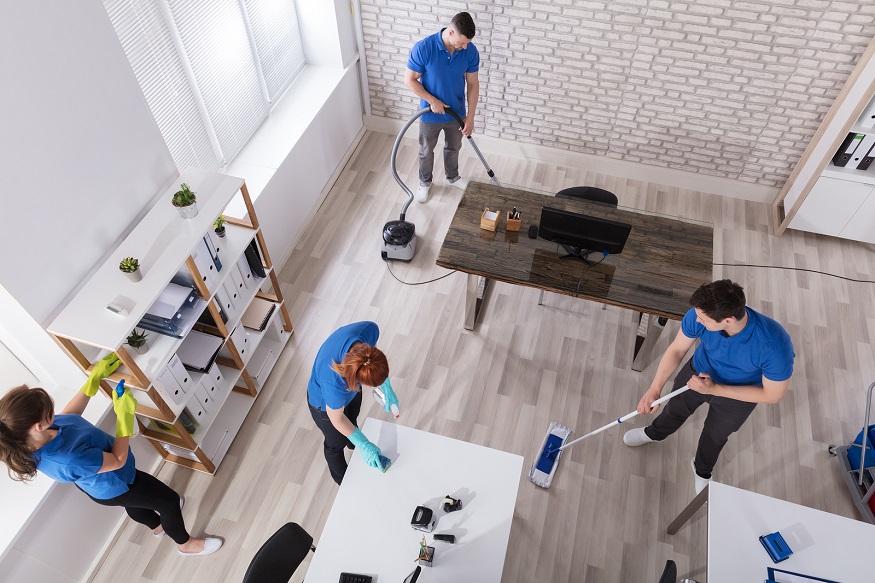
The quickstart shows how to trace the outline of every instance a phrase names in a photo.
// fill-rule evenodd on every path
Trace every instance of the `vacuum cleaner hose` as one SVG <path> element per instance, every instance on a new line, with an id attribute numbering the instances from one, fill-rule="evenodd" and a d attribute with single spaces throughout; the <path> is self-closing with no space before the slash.
<path id="1" fill-rule="evenodd" d="M 397 171 L 396 162 L 397 153 L 401 140 L 406 133 L 407 129 L 422 115 L 431 111 L 429 107 L 425 107 L 416 112 L 405 124 L 400 131 L 394 143 L 390 160 L 390 164 L 393 176 L 396 181 L 407 194 L 407 199 L 403 205 L 400 217 L 400 221 L 405 221 L 406 212 L 410 205 L 414 201 L 414 196 L 412 192 L 409 188 L 400 178 Z M 486 169 L 488 175 L 496 185 L 501 186 L 476 144 L 471 136 L 466 136 L 481 162 Z M 456 112 L 449 108 L 445 108 L 445 112 L 453 117 L 457 122 L 461 128 L 464 128 L 464 122 Z"/>

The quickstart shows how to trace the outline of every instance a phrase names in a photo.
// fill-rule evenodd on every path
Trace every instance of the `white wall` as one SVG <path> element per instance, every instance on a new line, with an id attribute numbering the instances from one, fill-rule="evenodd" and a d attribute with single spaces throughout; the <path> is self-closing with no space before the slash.
<path id="1" fill-rule="evenodd" d="M 356 52 L 354 29 L 354 21 L 349 0 L 296 0 L 296 4 L 305 55 L 308 64 L 316 66 L 345 67 Z"/>
<path id="2" fill-rule="evenodd" d="M 42 329 L 86 277 L 141 216 L 153 198 L 177 173 L 101 2 L 41 1 L 3 4 L 0 49 L 4 91 L 0 92 L 0 109 L 3 113 L 0 153 L 5 168 L 2 200 L 4 227 L 0 232 L 0 324 L 0 339 L 63 404 L 81 384 L 85 377 Z M 49 489 L 13 483 L 3 476 L 3 542 L 0 552 L 10 550 L 0 565 L 0 579 L 25 571 L 27 577 L 10 579 L 34 583 L 81 578 L 121 515 L 118 509 L 105 510 L 68 485 Z M 157 458 L 154 452 L 138 449 L 138 466 L 149 469 Z M 107 408 L 107 402 L 97 401 L 92 406 L 88 416 L 96 421 Z M 60 529 L 67 518 L 78 532 Z M 30 520 L 30 526 L 18 532 L 22 523 Z"/>

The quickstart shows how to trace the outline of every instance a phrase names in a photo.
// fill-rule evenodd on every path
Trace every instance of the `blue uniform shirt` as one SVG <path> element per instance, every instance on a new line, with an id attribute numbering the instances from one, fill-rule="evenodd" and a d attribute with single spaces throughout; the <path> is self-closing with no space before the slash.
<path id="1" fill-rule="evenodd" d="M 473 43 L 469 43 L 465 49 L 456 51 L 451 55 L 442 42 L 442 30 L 419 41 L 412 48 L 406 68 L 422 75 L 419 80 L 428 92 L 446 104 L 462 118 L 466 115 L 465 89 L 466 85 L 466 73 L 478 72 L 480 62 L 479 51 Z M 456 121 L 448 114 L 441 115 L 429 112 L 420 117 L 423 123 L 442 124 Z M 421 98 L 420 108 L 430 107 L 428 102 Z"/>
<path id="2" fill-rule="evenodd" d="M 695 309 L 690 309 L 684 316 L 681 326 L 683 334 L 689 338 L 699 338 L 701 343 L 693 355 L 693 365 L 697 372 L 709 374 L 715 383 L 729 385 L 747 385 L 762 386 L 762 377 L 778 382 L 789 379 L 792 374 L 795 354 L 789 335 L 778 322 L 746 307 L 748 319 L 746 326 L 737 335 L 727 336 L 720 332 L 709 331 L 701 324 L 697 322 Z"/>
<path id="3" fill-rule="evenodd" d="M 78 415 L 57 415 L 51 428 L 58 430 L 57 436 L 33 453 L 39 471 L 59 482 L 73 482 L 89 495 L 96 499 L 111 499 L 129 491 L 129 484 L 133 483 L 136 473 L 134 456 L 129 450 L 127 460 L 123 467 L 111 472 L 98 473 L 104 462 L 103 453 L 111 451 L 115 439 Z"/>
<path id="4" fill-rule="evenodd" d="M 333 410 L 342 409 L 351 402 L 356 395 L 356 391 L 349 391 L 345 379 L 331 368 L 333 362 L 340 363 L 354 343 L 359 342 L 375 346 L 379 336 L 379 327 L 373 322 L 365 321 L 350 324 L 342 327 L 332 333 L 319 349 L 313 367 L 308 386 L 308 402 L 314 407 L 324 412 L 326 405 Z"/>

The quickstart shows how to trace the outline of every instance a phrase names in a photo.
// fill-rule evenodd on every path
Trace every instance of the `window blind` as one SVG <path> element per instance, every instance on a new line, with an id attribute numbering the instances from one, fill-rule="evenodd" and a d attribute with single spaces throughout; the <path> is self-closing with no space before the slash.
<path id="1" fill-rule="evenodd" d="M 214 170 L 231 161 L 267 116 L 271 105 L 304 67 L 305 62 L 294 0 L 102 0 L 149 106 L 178 168 L 193 166 Z"/>
<path id="2" fill-rule="evenodd" d="M 104 0 L 104 5 L 149 106 L 176 165 L 180 170 L 189 166 L 195 166 L 211 170 L 217 170 L 222 164 L 212 144 L 197 104 L 197 99 L 186 76 L 185 68 L 178 54 L 169 28 L 158 5 L 150 0 Z"/>
<path id="3" fill-rule="evenodd" d="M 293 79 L 298 75 L 305 65 L 305 59 L 294 0 L 275 0 L 268 2 L 257 0 L 243 0 L 248 14 L 254 42 L 271 102 L 275 102 Z"/>

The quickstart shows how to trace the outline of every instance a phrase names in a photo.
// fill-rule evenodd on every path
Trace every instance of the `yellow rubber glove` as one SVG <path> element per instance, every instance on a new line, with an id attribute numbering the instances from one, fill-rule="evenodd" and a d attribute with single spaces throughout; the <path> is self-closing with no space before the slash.
<path id="1" fill-rule="evenodd" d="M 120 365 L 120 360 L 116 354 L 113 352 L 103 358 L 94 365 L 85 384 L 79 390 L 89 397 L 93 397 L 98 392 L 100 380 L 112 374 Z"/>
<path id="2" fill-rule="evenodd" d="M 117 396 L 117 391 L 112 390 L 113 406 L 117 417 L 116 430 L 116 437 L 129 437 L 133 435 L 136 421 L 134 413 L 137 406 L 137 401 L 133 396 L 129 388 L 125 387 L 122 397 Z"/>

